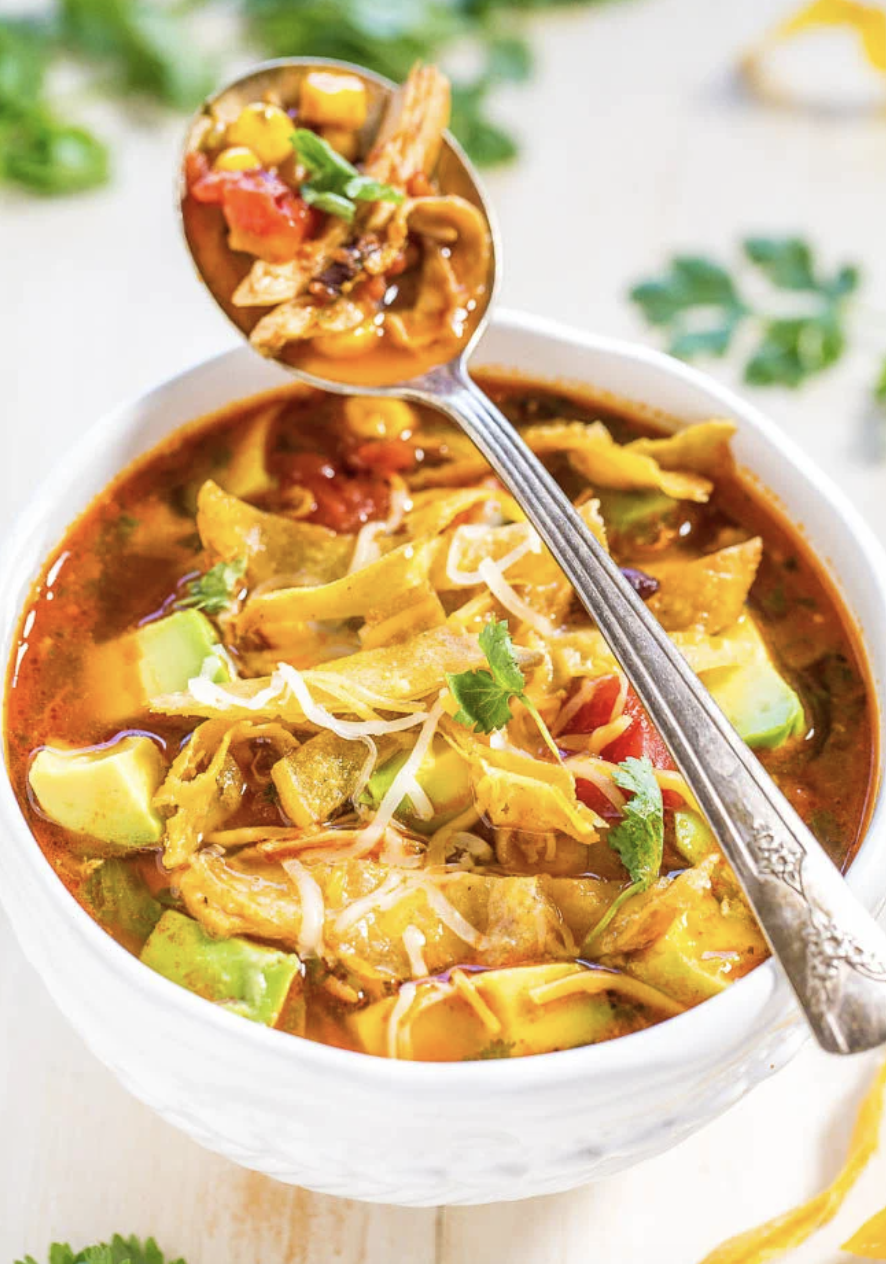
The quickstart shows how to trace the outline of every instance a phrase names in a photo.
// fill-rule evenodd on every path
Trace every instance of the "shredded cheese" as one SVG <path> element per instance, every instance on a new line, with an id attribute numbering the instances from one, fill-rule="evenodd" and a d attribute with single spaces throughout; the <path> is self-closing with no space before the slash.
<path id="1" fill-rule="evenodd" d="M 551 729 L 552 736 L 556 736 L 564 731 L 569 723 L 586 703 L 590 702 L 602 677 L 592 679 L 588 678 L 584 679 L 572 698 L 562 707 Z"/>
<path id="2" fill-rule="evenodd" d="M 661 991 L 630 976 L 600 968 L 580 968 L 574 972 L 530 990 L 528 994 L 533 1003 L 541 1006 L 580 993 L 597 994 L 604 991 L 615 991 L 638 1003 L 651 1006 L 671 1017 L 682 1013 L 686 1007 Z"/>
<path id="3" fill-rule="evenodd" d="M 617 719 L 595 729 L 589 736 L 588 745 L 589 751 L 593 754 L 597 754 L 613 742 L 631 727 L 633 720 L 631 716 L 623 714 Z"/>
<path id="4" fill-rule="evenodd" d="M 429 971 L 423 956 L 422 951 L 426 943 L 426 938 L 419 928 L 410 923 L 403 931 L 402 938 L 413 979 L 428 977 Z"/>
<path id="5" fill-rule="evenodd" d="M 338 718 L 314 700 L 300 672 L 289 664 L 280 663 L 276 673 L 301 707 L 307 719 L 321 728 L 328 729 L 345 739 L 353 739 L 379 736 L 404 730 L 426 722 L 429 717 L 426 712 L 419 712 L 388 721 L 378 720 L 346 721 Z"/>
<path id="6" fill-rule="evenodd" d="M 422 727 L 416 742 L 406 761 L 397 773 L 379 805 L 373 820 L 363 831 L 362 842 L 368 851 L 379 841 L 392 819 L 428 750 L 444 710 L 444 700 L 440 697 L 428 714 L 422 716 Z M 418 717 L 406 717 L 414 724 Z M 399 720 L 400 727 L 408 727 Z"/>
<path id="7" fill-rule="evenodd" d="M 454 585 L 469 587 L 485 582 L 481 570 L 471 571 L 462 571 L 457 564 L 457 556 L 461 539 L 481 537 L 489 533 L 484 526 L 475 524 L 465 524 L 456 529 L 447 557 L 446 568 L 447 577 Z M 538 553 L 541 548 L 541 542 L 535 530 L 527 525 L 526 530 L 526 538 L 512 549 L 497 562 L 492 562 L 502 574 L 518 562 L 528 552 Z"/>
<path id="8" fill-rule="evenodd" d="M 453 969 L 450 973 L 450 981 L 455 992 L 466 1001 L 492 1036 L 496 1036 L 502 1031 L 502 1024 L 478 991 L 474 980 L 470 978 L 461 969 Z"/>
<path id="9" fill-rule="evenodd" d="M 350 575 L 377 561 L 381 558 L 381 549 L 378 543 L 378 537 L 387 532 L 386 523 L 377 521 L 372 521 L 364 524 L 356 534 L 354 551 L 346 574 Z"/>
<path id="10" fill-rule="evenodd" d="M 282 860 L 282 866 L 298 892 L 300 901 L 301 921 L 297 943 L 297 952 L 300 957 L 316 957 L 323 954 L 323 930 L 325 918 L 325 906 L 323 894 L 318 884 L 305 866 L 297 859 Z"/>
<path id="11" fill-rule="evenodd" d="M 626 801 L 626 797 L 606 770 L 615 767 L 606 761 L 598 761 L 591 757 L 574 756 L 566 759 L 563 764 L 576 778 L 590 782 L 619 810 L 623 807 Z"/>
<path id="12" fill-rule="evenodd" d="M 498 564 L 487 558 L 480 562 L 479 572 L 482 579 L 501 605 L 518 619 L 531 627 L 545 637 L 553 637 L 556 631 L 551 621 L 522 599 L 505 579 Z"/>
<path id="13" fill-rule="evenodd" d="M 387 1039 L 387 1056 L 396 1059 L 402 1056 L 408 1058 L 411 1054 L 411 1041 L 408 1030 L 400 1031 L 405 1019 L 415 1000 L 417 989 L 416 984 L 408 982 L 401 985 L 398 997 L 391 1011 L 388 1022 Z"/>

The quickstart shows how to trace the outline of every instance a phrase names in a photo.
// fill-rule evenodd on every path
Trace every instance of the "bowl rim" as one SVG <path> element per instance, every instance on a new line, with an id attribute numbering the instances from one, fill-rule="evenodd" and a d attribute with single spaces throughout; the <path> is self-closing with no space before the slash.
<path id="1" fill-rule="evenodd" d="M 219 1035 L 233 1046 L 250 1046 L 270 1057 L 278 1053 L 290 1063 L 302 1062 L 314 1072 L 379 1086 L 394 1081 L 399 1092 L 417 1095 L 450 1088 L 484 1098 L 522 1086 L 539 1087 L 550 1082 L 584 1081 L 615 1074 L 625 1077 L 639 1070 L 684 1070 L 688 1056 L 704 1062 L 707 1049 L 721 1045 L 724 1025 L 744 1022 L 742 1041 L 763 1034 L 758 1025 L 768 1004 L 767 1029 L 777 1025 L 786 1032 L 798 1013 L 788 984 L 771 958 L 721 993 L 675 1017 L 637 1032 L 598 1044 L 517 1058 L 453 1063 L 390 1059 L 330 1046 L 242 1019 L 159 975 L 114 940 L 77 902 L 54 871 L 35 840 L 15 797 L 8 774 L 0 778 L 0 813 L 13 834 L 8 845 L 20 847 L 24 862 L 52 906 L 52 914 L 69 921 L 85 947 L 147 1001 Z M 527 313 L 498 308 L 490 321 L 491 332 L 543 338 L 658 371 L 700 391 L 717 407 L 762 434 L 781 459 L 790 463 L 816 495 L 839 513 L 872 578 L 882 626 L 886 628 L 886 554 L 871 529 L 845 495 L 815 463 L 759 409 L 697 369 L 643 344 L 596 334 Z M 11 581 L 26 562 L 32 575 L 44 559 L 30 556 L 25 547 L 59 494 L 85 471 L 112 437 L 132 431 L 141 415 L 161 408 L 164 396 L 225 362 L 245 364 L 254 353 L 237 345 L 200 361 L 114 407 L 88 429 L 41 482 L 15 518 L 0 556 L 0 592 L 17 589 Z M 871 895 L 877 832 L 886 828 L 886 793 L 881 779 L 874 787 L 867 829 L 847 877 L 850 886 L 866 905 L 882 903 L 886 893 Z M 17 600 L 11 606 L 12 620 L 3 615 L 0 632 L 10 650 L 21 611 Z M 857 631 L 872 687 L 870 636 Z M 8 687 L 7 660 L 4 656 L 3 711 Z M 6 907 L 15 927 L 16 910 Z"/>

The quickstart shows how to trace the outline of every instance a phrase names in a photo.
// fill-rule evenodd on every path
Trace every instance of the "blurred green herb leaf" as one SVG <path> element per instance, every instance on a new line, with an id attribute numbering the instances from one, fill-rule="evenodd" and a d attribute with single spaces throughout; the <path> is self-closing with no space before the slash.
<path id="1" fill-rule="evenodd" d="M 110 1243 L 101 1243 L 83 1248 L 76 1252 L 66 1243 L 53 1243 L 49 1251 L 49 1264 L 186 1264 L 182 1258 L 168 1261 L 152 1237 L 143 1242 L 135 1236 L 126 1238 L 115 1234 Z M 38 1264 L 33 1256 L 27 1256 L 15 1264 Z"/>
<path id="2" fill-rule="evenodd" d="M 808 241 L 796 236 L 774 237 L 754 236 L 742 242 L 742 256 L 776 291 L 783 290 L 803 295 L 803 311 L 778 317 L 752 306 L 744 296 L 734 274 L 715 261 L 702 256 L 675 256 L 662 276 L 638 283 L 629 293 L 649 323 L 668 332 L 670 353 L 688 360 L 702 355 L 723 356 L 731 349 L 737 331 L 747 326 L 759 334 L 744 366 L 745 380 L 753 385 L 797 387 L 839 361 L 847 346 L 847 301 L 860 286 L 859 268 L 846 263 L 830 276 L 822 275 Z M 886 380 L 877 386 L 886 398 Z"/>
<path id="3" fill-rule="evenodd" d="M 875 383 L 874 390 L 874 396 L 877 402 L 886 406 L 886 356 L 881 363 L 879 374 Z"/>
<path id="4" fill-rule="evenodd" d="M 87 130 L 59 117 L 44 98 L 45 76 L 54 48 L 52 31 L 47 24 L 23 19 L 0 18 L 0 178 L 43 194 L 70 193 L 95 187 L 106 180 L 109 167 L 107 150 L 101 141 Z"/>
<path id="5" fill-rule="evenodd" d="M 208 62 L 188 38 L 181 13 L 154 0 L 60 0 L 60 23 L 63 40 L 70 50 L 108 64 L 122 88 L 144 92 L 173 107 L 187 109 L 195 106 L 210 89 L 214 77 Z"/>

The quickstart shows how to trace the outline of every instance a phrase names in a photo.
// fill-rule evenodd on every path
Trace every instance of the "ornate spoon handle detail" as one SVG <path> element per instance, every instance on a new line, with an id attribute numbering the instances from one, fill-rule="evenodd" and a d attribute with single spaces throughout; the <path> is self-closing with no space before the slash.
<path id="1" fill-rule="evenodd" d="M 853 1053 L 886 1043 L 886 937 L 870 914 L 858 903 L 832 862 L 728 722 L 691 669 L 580 518 L 565 495 L 509 423 L 469 378 L 461 361 L 434 370 L 409 385 L 402 394 L 441 409 L 468 434 L 515 497 L 556 558 L 613 651 L 689 783 L 792 986 L 819 1043 L 833 1053 Z"/>

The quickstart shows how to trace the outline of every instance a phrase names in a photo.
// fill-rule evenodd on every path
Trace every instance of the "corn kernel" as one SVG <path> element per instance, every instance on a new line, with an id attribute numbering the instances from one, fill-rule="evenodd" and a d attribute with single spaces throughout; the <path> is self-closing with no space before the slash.
<path id="1" fill-rule="evenodd" d="M 368 107 L 366 89 L 361 80 L 354 75 L 320 71 L 308 73 L 302 84 L 299 105 L 300 118 L 305 122 L 338 128 L 354 130 L 362 127 L 366 120 Z"/>
<path id="2" fill-rule="evenodd" d="M 416 417 L 412 408 L 405 402 L 395 399 L 354 396 L 346 399 L 344 406 L 345 421 L 352 433 L 362 439 L 391 439 L 407 435 L 415 429 Z"/>
<path id="3" fill-rule="evenodd" d="M 213 164 L 214 169 L 220 171 L 245 171 L 259 168 L 261 164 L 257 156 L 250 148 L 241 145 L 227 148 L 218 154 Z"/>
<path id="4" fill-rule="evenodd" d="M 353 161 L 357 158 L 359 151 L 359 136 L 356 131 L 335 127 L 321 127 L 320 132 L 321 137 L 338 153 L 349 161 Z"/>
<path id="5" fill-rule="evenodd" d="M 371 350 L 382 334 L 382 328 L 370 321 L 366 321 L 351 330 L 344 332 L 317 336 L 312 339 L 312 349 L 328 358 L 342 359 L 364 355 Z"/>
<path id="6" fill-rule="evenodd" d="M 290 117 L 278 106 L 260 102 L 254 102 L 244 107 L 237 119 L 228 128 L 227 139 L 230 144 L 250 148 L 264 166 L 275 166 L 281 163 L 293 153 L 291 142 L 294 126 Z"/>

